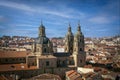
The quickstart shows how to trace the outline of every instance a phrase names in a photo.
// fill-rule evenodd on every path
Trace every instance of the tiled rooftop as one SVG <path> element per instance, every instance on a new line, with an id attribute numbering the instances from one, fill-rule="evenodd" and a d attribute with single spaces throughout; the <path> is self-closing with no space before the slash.
<path id="1" fill-rule="evenodd" d="M 61 80 L 61 78 L 57 75 L 46 73 L 47 74 L 42 74 L 34 77 L 29 80 Z"/>
<path id="2" fill-rule="evenodd" d="M 0 51 L 0 58 L 4 58 L 15 57 L 26 57 L 27 55 L 27 51 Z"/>
<path id="3" fill-rule="evenodd" d="M 82 78 L 80 74 L 78 73 L 76 72 L 78 71 L 72 70 L 66 72 L 66 76 L 70 78 L 70 80 L 82 80 Z"/>
<path id="4" fill-rule="evenodd" d="M 29 68 L 27 64 L 6 64 L 4 65 L 0 65 L 0 72 L 5 71 L 14 71 L 18 70 L 16 71 L 21 70 L 28 70 L 37 69 L 37 67 L 35 66 L 30 66 Z"/>
<path id="5" fill-rule="evenodd" d="M 57 58 L 55 56 L 49 55 L 44 55 L 37 57 L 41 59 L 46 58 Z"/>

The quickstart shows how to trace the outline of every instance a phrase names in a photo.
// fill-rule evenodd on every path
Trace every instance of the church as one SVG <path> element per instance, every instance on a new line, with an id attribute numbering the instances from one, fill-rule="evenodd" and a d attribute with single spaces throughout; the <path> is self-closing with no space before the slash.
<path id="1" fill-rule="evenodd" d="M 13 75 L 17 76 L 22 79 L 27 79 L 41 74 L 48 73 L 59 75 L 63 80 L 65 77 L 65 72 L 71 70 L 76 70 L 78 66 L 79 67 L 83 67 L 85 65 L 86 61 L 86 54 L 84 50 L 84 36 L 82 32 L 81 31 L 81 27 L 79 23 L 77 27 L 77 32 L 73 35 L 70 24 L 69 23 L 68 30 L 68 31 L 65 37 L 65 43 L 64 48 L 65 52 L 54 52 L 53 49 L 53 45 L 51 41 L 47 37 L 45 31 L 45 27 L 41 22 L 41 24 L 38 30 L 39 30 L 38 36 L 32 45 L 32 51 L 28 52 L 22 51 L 1 51 L 0 62 L 0 74 L 7 75 Z"/>
<path id="2" fill-rule="evenodd" d="M 74 33 L 72 33 L 70 24 L 69 23 L 68 30 L 68 31 L 65 37 L 65 44 L 64 46 L 65 52 L 54 53 L 53 50 L 53 46 L 51 42 L 47 37 L 45 31 L 45 27 L 41 22 L 40 28 L 39 26 L 39 31 L 38 38 L 37 38 L 32 46 L 32 56 L 28 56 L 28 61 L 27 61 L 29 66 L 31 66 L 35 65 L 39 68 L 51 68 L 68 67 L 81 67 L 85 65 L 86 57 L 86 55 L 84 49 L 84 35 L 82 34 L 80 24 L 78 24 L 77 31 L 75 35 L 72 34 Z"/>

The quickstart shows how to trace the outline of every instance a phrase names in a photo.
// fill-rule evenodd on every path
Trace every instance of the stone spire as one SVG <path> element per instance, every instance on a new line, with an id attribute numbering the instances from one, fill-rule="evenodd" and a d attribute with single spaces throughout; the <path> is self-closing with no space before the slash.
<path id="1" fill-rule="evenodd" d="M 78 35 L 82 35 L 80 23 L 78 23 L 77 32 Z"/>
<path id="2" fill-rule="evenodd" d="M 81 27 L 79 23 L 78 22 L 77 33 L 75 34 L 74 41 L 74 51 L 78 54 L 82 51 L 84 51 L 84 36 L 81 31 Z"/>
<path id="3" fill-rule="evenodd" d="M 39 37 L 44 36 L 46 36 L 45 32 L 45 28 L 43 24 L 42 25 L 42 21 L 41 20 L 41 24 L 39 28 Z"/>
<path id="4" fill-rule="evenodd" d="M 71 25 L 69 24 L 68 28 L 68 32 L 67 35 L 71 35 L 72 36 L 73 35 L 71 29 Z"/>
<path id="5" fill-rule="evenodd" d="M 71 32 L 71 27 L 69 23 L 68 32 Z"/>
<path id="6" fill-rule="evenodd" d="M 85 64 L 86 55 L 84 49 L 84 36 L 81 31 L 81 27 L 79 23 L 78 22 L 77 32 L 74 37 L 73 48 L 73 52 L 74 62 L 76 67 L 84 66 Z"/>
<path id="7" fill-rule="evenodd" d="M 68 52 L 72 54 L 73 52 L 73 40 L 74 38 L 73 33 L 72 33 L 70 24 L 69 23 L 68 29 L 67 36 L 66 34 L 65 41 L 65 52 Z"/>

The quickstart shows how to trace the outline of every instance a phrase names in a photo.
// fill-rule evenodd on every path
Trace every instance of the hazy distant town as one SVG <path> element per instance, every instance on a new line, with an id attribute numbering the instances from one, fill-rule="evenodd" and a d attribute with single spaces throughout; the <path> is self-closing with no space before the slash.
<path id="1" fill-rule="evenodd" d="M 82 68 L 78 68 L 78 71 L 74 70 L 67 71 L 66 74 L 66 80 L 73 80 L 75 79 L 78 80 L 77 78 L 81 76 L 81 73 L 84 73 L 83 77 L 85 77 L 85 79 L 83 80 L 88 80 L 90 77 L 92 80 L 119 80 L 117 78 L 120 73 L 120 36 L 114 36 L 112 37 L 94 38 L 85 37 L 84 42 L 85 40 L 85 44 L 86 60 L 86 66 L 85 64 L 82 70 Z M 18 52 L 22 51 L 31 52 L 32 50 L 32 45 L 36 39 L 36 38 L 25 37 L 21 36 L 4 36 L 0 37 L 0 51 L 8 51 L 6 52 L 13 51 L 18 51 Z M 61 37 L 58 38 L 56 37 L 52 38 L 50 38 L 50 40 L 53 44 L 53 49 L 54 53 L 59 52 L 64 52 L 65 42 L 65 38 Z M 10 76 L 9 77 L 5 75 L 6 78 L 12 78 L 9 80 L 14 80 L 15 78 L 16 77 Z M 1 57 L 0 61 L 0 65 L 5 64 L 4 61 L 3 62 Z M 70 76 L 70 75 L 74 76 L 74 79 L 72 79 Z M 47 75 L 52 76 L 54 76 L 50 74 L 47 74 Z M 45 75 L 40 75 L 44 77 Z M 79 73 L 79 69 L 81 70 Z M 30 80 L 32 79 L 28 79 L 26 80 Z M 40 79 L 38 80 L 42 80 L 44 79 Z M 56 79 L 54 80 L 58 80 L 60 79 Z M 94 74 L 97 73 L 97 75 Z M 79 79 L 82 80 L 82 79 L 83 78 Z M 92 79 L 94 78 L 96 78 L 96 79 Z M 27 55 L 29 55 L 28 53 Z M 99 72 L 99 76 L 98 74 Z M 15 79 L 17 80 L 17 78 Z M 37 80 L 36 78 L 35 80 Z M 102 76 L 102 79 L 101 78 Z M 70 79 L 67 79 L 68 78 Z"/>

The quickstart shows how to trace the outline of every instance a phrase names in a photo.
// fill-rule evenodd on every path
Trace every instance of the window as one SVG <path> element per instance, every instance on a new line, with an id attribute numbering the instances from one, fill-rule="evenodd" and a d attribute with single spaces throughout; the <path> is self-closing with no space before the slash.
<path id="1" fill-rule="evenodd" d="M 44 53 L 46 53 L 47 52 L 45 47 L 44 49 Z"/>
<path id="2" fill-rule="evenodd" d="M 21 59 L 24 61 L 25 61 L 25 58 Z"/>
<path id="3" fill-rule="evenodd" d="M 82 51 L 82 48 L 80 48 L 80 51 Z"/>
<path id="4" fill-rule="evenodd" d="M 32 67 L 33 66 L 36 64 L 32 63 Z"/>
<path id="5" fill-rule="evenodd" d="M 8 59 L 5 59 L 6 62 L 8 62 Z"/>
<path id="6" fill-rule="evenodd" d="M 74 61 L 72 60 L 70 60 L 69 63 L 70 65 L 74 65 Z"/>
<path id="7" fill-rule="evenodd" d="M 16 60 L 14 59 L 13 57 L 12 61 Z"/>
<path id="8" fill-rule="evenodd" d="M 46 61 L 46 66 L 49 66 L 49 61 Z"/>
<path id="9" fill-rule="evenodd" d="M 82 60 L 80 60 L 80 63 L 82 63 Z"/>
<path id="10" fill-rule="evenodd" d="M 22 59 L 23 58 L 20 58 L 20 62 Z"/>
<path id="11" fill-rule="evenodd" d="M 70 66 L 72 63 L 72 61 L 69 61 Z"/>
<path id="12" fill-rule="evenodd" d="M 82 42 L 81 38 L 80 41 L 81 42 Z"/>

